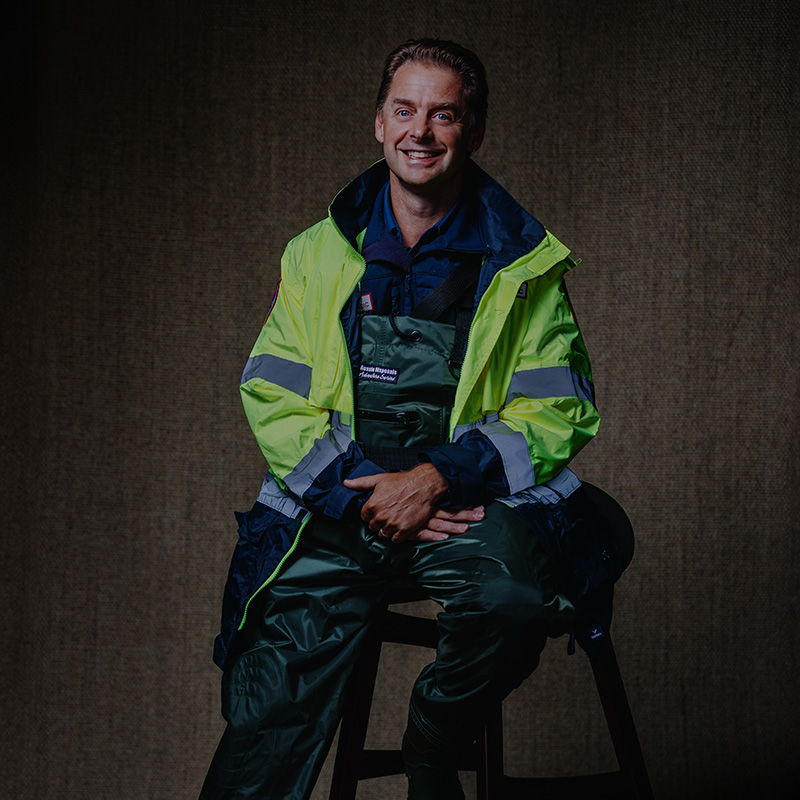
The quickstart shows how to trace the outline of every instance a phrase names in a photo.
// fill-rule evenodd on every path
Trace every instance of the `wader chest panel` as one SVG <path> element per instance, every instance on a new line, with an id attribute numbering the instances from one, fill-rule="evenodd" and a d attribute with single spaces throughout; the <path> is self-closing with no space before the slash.
<path id="1" fill-rule="evenodd" d="M 367 316 L 362 321 L 361 363 L 356 390 L 356 437 L 366 449 L 367 457 L 387 469 L 409 468 L 417 463 L 416 453 L 421 448 L 444 443 L 448 440 L 449 423 L 457 382 L 449 367 L 453 346 L 455 327 L 451 325 L 410 317 Z M 407 452 L 394 454 L 407 466 L 398 467 L 395 458 L 387 458 L 395 448 Z"/>

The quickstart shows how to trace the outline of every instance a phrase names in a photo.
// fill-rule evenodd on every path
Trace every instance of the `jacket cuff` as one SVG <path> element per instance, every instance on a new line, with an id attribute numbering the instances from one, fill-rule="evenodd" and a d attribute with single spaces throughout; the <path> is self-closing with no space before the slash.
<path id="1" fill-rule="evenodd" d="M 360 492 L 346 488 L 343 484 L 344 479 L 383 472 L 381 468 L 372 462 L 365 459 L 364 455 L 358 444 L 350 440 L 345 451 L 335 455 L 323 469 L 319 471 L 303 492 L 301 498 L 302 504 L 313 511 L 335 519 L 342 519 L 348 521 L 355 521 L 359 519 L 361 507 L 371 492 L 364 491 Z"/>
<path id="2" fill-rule="evenodd" d="M 459 444 L 449 443 L 427 448 L 420 453 L 419 458 L 421 462 L 430 462 L 450 484 L 449 498 L 446 504 L 457 506 L 474 506 L 483 504 L 486 492 L 479 463 L 473 452 Z"/>
<path id="3" fill-rule="evenodd" d="M 329 517 L 349 522 L 356 522 L 360 520 L 361 508 L 371 494 L 371 490 L 354 490 L 347 487 L 341 483 L 334 486 L 327 498 L 322 513 Z M 365 459 L 343 477 L 343 480 L 382 473 L 385 471 L 372 462 Z"/>
<path id="4" fill-rule="evenodd" d="M 471 430 L 461 436 L 456 443 L 450 443 L 427 448 L 420 453 L 420 460 L 430 461 L 449 482 L 452 488 L 449 503 L 458 506 L 477 506 L 497 497 L 508 495 L 510 492 L 502 455 L 492 441 L 477 430 Z"/>

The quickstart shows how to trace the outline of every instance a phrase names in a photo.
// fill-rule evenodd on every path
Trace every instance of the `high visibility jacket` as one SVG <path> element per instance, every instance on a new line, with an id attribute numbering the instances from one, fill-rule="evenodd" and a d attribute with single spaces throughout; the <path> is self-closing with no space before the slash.
<path id="1" fill-rule="evenodd" d="M 332 202 L 328 217 L 289 242 L 282 259 L 281 280 L 268 315 L 242 375 L 241 390 L 245 412 L 270 469 L 254 511 L 240 515 L 240 539 L 229 577 L 215 659 L 221 665 L 236 630 L 241 626 L 249 598 L 276 575 L 312 510 L 341 518 L 351 506 L 354 493 L 341 485 L 343 478 L 377 472 L 357 447 L 354 420 L 354 375 L 359 374 L 358 288 L 366 266 L 359 247 L 377 192 L 389 178 L 385 163 L 380 161 L 343 189 Z M 450 443 L 430 450 L 430 459 L 456 487 L 454 502 L 481 496 L 483 487 L 472 484 L 458 485 L 461 472 L 481 474 L 481 463 L 501 464 L 503 475 L 493 479 L 494 492 L 513 495 L 554 479 L 596 432 L 599 424 L 588 357 L 563 284 L 563 274 L 574 266 L 568 250 L 486 173 L 469 161 L 465 181 L 477 199 L 479 233 L 488 250 L 476 290 L 476 304 L 450 421 Z"/>

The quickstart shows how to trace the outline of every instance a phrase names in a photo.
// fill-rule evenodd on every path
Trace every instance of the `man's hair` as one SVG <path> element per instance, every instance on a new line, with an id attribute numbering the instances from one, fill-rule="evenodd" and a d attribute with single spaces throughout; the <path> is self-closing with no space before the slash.
<path id="1" fill-rule="evenodd" d="M 464 100 L 467 108 L 467 124 L 472 130 L 485 122 L 488 105 L 488 88 L 484 66 L 476 54 L 470 50 L 452 41 L 428 38 L 405 41 L 389 54 L 386 60 L 376 103 L 378 110 L 383 111 L 391 83 L 398 69 L 405 64 L 411 62 L 420 62 L 427 65 L 448 68 L 456 72 L 461 81 Z"/>

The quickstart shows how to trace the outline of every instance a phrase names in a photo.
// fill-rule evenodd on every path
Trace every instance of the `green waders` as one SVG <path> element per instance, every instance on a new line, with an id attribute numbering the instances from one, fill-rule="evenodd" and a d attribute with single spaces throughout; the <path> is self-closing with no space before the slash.
<path id="1" fill-rule="evenodd" d="M 203 788 L 202 800 L 304 800 L 309 797 L 336 730 L 349 677 L 368 628 L 392 578 L 403 578 L 421 586 L 444 610 L 437 616 L 440 635 L 435 662 L 425 667 L 414 684 L 403 750 L 409 765 L 409 800 L 450 800 L 463 797 L 452 763 L 459 750 L 474 739 L 489 704 L 504 697 L 535 669 L 548 632 L 567 630 L 573 618 L 573 607 L 558 593 L 549 565 L 537 540 L 515 511 L 500 502 L 488 503 L 484 520 L 442 542 L 386 542 L 363 525 L 315 517 L 302 534 L 298 548 L 278 578 L 251 603 L 244 631 L 250 648 L 236 658 L 223 676 L 222 711 L 228 723 Z M 389 467 L 399 451 L 442 442 L 456 381 L 449 372 L 453 327 L 409 318 L 366 317 L 362 324 L 363 354 L 358 396 L 357 431 L 368 443 L 367 451 Z"/>

